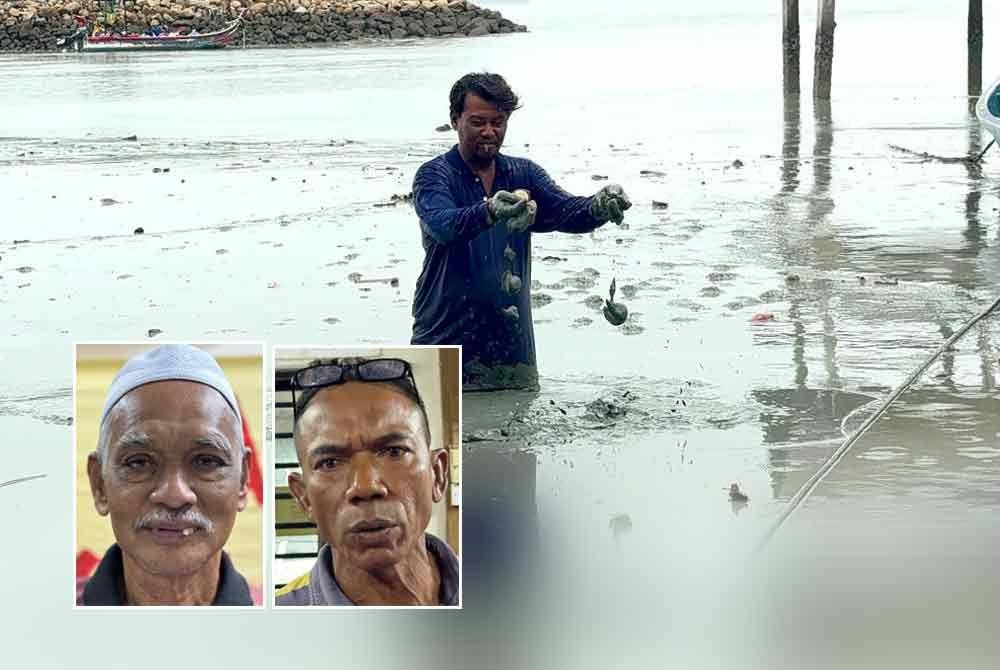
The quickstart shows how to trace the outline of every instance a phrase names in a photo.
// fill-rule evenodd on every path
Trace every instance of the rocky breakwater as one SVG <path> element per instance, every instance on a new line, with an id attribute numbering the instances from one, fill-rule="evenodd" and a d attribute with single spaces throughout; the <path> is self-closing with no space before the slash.
<path id="1" fill-rule="evenodd" d="M 56 49 L 57 38 L 75 30 L 74 15 L 104 24 L 115 20 L 117 30 L 142 33 L 155 26 L 171 32 L 206 32 L 217 29 L 243 11 L 246 22 L 246 43 L 251 46 L 304 45 L 376 38 L 398 39 L 432 37 L 475 36 L 526 31 L 526 27 L 503 17 L 499 12 L 483 8 L 464 0 L 257 0 L 138 0 L 128 3 L 127 11 L 108 16 L 105 4 L 94 0 L 9 0 L 0 3 L 0 51 L 39 51 Z"/>

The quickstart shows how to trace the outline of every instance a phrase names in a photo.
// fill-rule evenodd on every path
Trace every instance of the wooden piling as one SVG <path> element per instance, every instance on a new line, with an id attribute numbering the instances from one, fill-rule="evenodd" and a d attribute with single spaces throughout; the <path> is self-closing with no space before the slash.
<path id="1" fill-rule="evenodd" d="M 968 93 L 970 100 L 970 107 L 974 106 L 976 98 L 982 94 L 982 63 L 983 41 L 983 21 L 982 0 L 969 0 L 967 37 L 968 43 L 968 69 L 967 73 Z"/>
<path id="2" fill-rule="evenodd" d="M 783 89 L 785 94 L 798 94 L 800 90 L 800 41 L 799 8 L 798 0 L 783 0 L 783 12 L 782 16 L 783 34 L 782 38 L 783 56 Z"/>
<path id="3" fill-rule="evenodd" d="M 818 0 L 817 24 L 815 46 L 815 61 L 813 91 L 814 98 L 824 100 L 830 100 L 834 43 L 835 15 L 835 0 Z"/>

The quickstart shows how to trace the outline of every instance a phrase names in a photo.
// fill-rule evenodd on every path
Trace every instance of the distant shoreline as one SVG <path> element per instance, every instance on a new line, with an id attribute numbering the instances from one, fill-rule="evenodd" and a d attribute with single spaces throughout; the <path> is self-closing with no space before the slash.
<path id="1" fill-rule="evenodd" d="M 97 0 L 19 0 L 0 4 L 0 52 L 35 52 L 58 51 L 57 39 L 75 30 L 74 16 L 81 16 L 103 25 L 113 22 L 120 32 L 124 26 L 128 32 L 143 33 L 151 29 L 185 33 L 191 31 L 202 33 L 217 30 L 245 9 L 245 32 L 240 34 L 235 43 L 242 46 L 244 34 L 247 47 L 302 47 L 368 40 L 388 40 L 436 37 L 470 37 L 528 31 L 526 27 L 503 17 L 499 12 L 482 8 L 466 0 L 265 0 L 237 2 L 225 0 L 140 0 L 129 4 L 127 13 L 107 14 L 101 11 Z"/>

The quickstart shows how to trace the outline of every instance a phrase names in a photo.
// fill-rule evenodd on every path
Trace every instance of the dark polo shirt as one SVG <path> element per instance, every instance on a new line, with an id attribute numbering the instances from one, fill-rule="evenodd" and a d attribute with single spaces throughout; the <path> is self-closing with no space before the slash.
<path id="1" fill-rule="evenodd" d="M 355 604 L 344 594 L 336 580 L 333 570 L 332 551 L 328 545 L 324 545 L 317 556 L 317 560 L 310 572 L 294 580 L 278 590 L 275 605 L 280 606 L 354 606 Z M 460 573 L 457 557 L 447 544 L 429 533 L 425 533 L 425 541 L 428 552 L 436 561 L 440 576 L 439 606 L 457 606 L 459 602 Z"/>
<path id="2" fill-rule="evenodd" d="M 122 553 L 118 544 L 113 544 L 106 553 L 91 578 L 87 581 L 77 599 L 77 604 L 87 606 L 122 606 L 127 604 L 124 583 Z M 254 605 L 246 579 L 237 572 L 227 554 L 222 552 L 220 567 L 220 579 L 212 606 L 250 606 Z"/>

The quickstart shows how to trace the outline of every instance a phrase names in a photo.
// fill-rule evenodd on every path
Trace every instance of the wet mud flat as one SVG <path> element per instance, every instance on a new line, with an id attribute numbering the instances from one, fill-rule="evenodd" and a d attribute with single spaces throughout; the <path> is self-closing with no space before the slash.
<path id="1" fill-rule="evenodd" d="M 464 437 L 467 566 L 494 587 L 505 583 L 505 559 L 540 575 L 506 593 L 511 614 L 522 612 L 520 596 L 537 596 L 541 636 L 596 641 L 571 648 L 579 667 L 613 664 L 612 641 L 674 640 L 714 619 L 733 639 L 731 653 L 768 641 L 766 626 L 746 608 L 760 606 L 781 622 L 808 605 L 793 597 L 811 583 L 828 595 L 838 582 L 822 582 L 817 554 L 831 548 L 858 555 L 871 535 L 863 520 L 877 519 L 887 539 L 915 553 L 930 544 L 905 543 L 922 527 L 942 539 L 949 521 L 963 520 L 950 545 L 981 575 L 975 556 L 995 535 L 994 381 L 1000 361 L 994 323 L 973 330 L 887 417 L 779 535 L 771 558 L 756 559 L 750 549 L 793 494 L 875 404 L 967 319 L 1000 293 L 998 159 L 988 154 L 980 169 L 900 154 L 890 143 L 941 156 L 960 156 L 984 145 L 982 133 L 962 115 L 964 101 L 932 99 L 915 112 L 950 119 L 929 127 L 920 117 L 886 128 L 866 103 L 847 98 L 817 109 L 749 95 L 749 127 L 737 135 L 703 127 L 692 137 L 635 137 L 621 129 L 571 128 L 561 135 L 528 115 L 505 149 L 537 160 L 569 191 L 589 194 L 611 180 L 622 183 L 635 204 L 622 227 L 607 226 L 589 236 L 535 235 L 531 283 L 542 389 L 538 394 L 465 394 Z M 0 420 L 18 430 L 38 424 L 55 446 L 70 438 L 69 353 L 71 340 L 264 339 L 270 343 L 396 344 L 409 340 L 412 291 L 422 260 L 418 224 L 405 196 L 417 165 L 451 145 L 427 119 L 405 139 L 354 126 L 341 133 L 306 126 L 302 137 L 267 136 L 260 128 L 186 138 L 173 126 L 103 130 L 7 138 L 0 142 L 0 180 L 15 187 L 0 249 L 0 307 L 5 311 Z M 630 313 L 622 327 L 611 327 L 600 313 L 612 278 Z M 964 582 L 959 608 L 972 612 L 982 604 Z M 470 603 L 488 603 L 495 590 L 470 591 Z M 731 652 L 692 647 L 692 660 Z M 887 597 L 876 590 L 857 601 L 875 607 Z M 744 505 L 729 499 L 733 482 L 749 497 Z M 578 618 L 557 630 L 569 607 Z"/>

